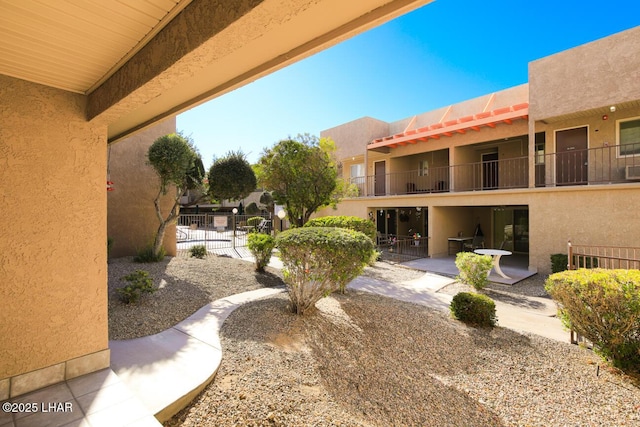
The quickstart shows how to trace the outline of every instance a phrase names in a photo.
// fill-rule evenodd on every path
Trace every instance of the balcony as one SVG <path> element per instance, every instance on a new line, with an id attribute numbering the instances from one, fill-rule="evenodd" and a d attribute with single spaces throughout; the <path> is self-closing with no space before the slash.
<path id="1" fill-rule="evenodd" d="M 351 178 L 350 182 L 358 187 L 358 197 L 364 197 L 421 194 L 436 194 L 449 192 L 482 191 L 525 188 L 529 187 L 529 171 L 530 159 L 526 156 L 506 159 L 430 168 L 427 173 L 417 170 Z M 619 146 L 612 146 L 558 153 L 551 153 L 536 156 L 535 171 L 535 182 L 531 187 L 545 187 L 627 183 L 636 181 L 640 182 L 640 156 L 619 156 Z"/>
<path id="2" fill-rule="evenodd" d="M 615 146 L 594 148 L 583 150 L 575 150 L 558 153 L 551 153 L 539 156 L 535 165 L 535 186 L 539 187 L 546 186 L 567 186 L 597 184 L 607 184 L 626 183 L 640 180 L 640 155 L 633 155 L 620 156 L 620 146 Z M 635 149 L 640 154 L 640 142 Z M 628 150 L 630 146 L 624 146 Z"/>

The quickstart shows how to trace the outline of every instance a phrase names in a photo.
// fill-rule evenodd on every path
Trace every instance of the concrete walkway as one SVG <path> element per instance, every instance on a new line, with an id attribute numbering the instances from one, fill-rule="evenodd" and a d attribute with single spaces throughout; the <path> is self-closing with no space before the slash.
<path id="1" fill-rule="evenodd" d="M 212 302 L 172 328 L 155 335 L 131 340 L 110 341 L 111 357 L 111 368 L 22 396 L 11 401 L 73 401 L 78 409 L 72 416 L 60 417 L 58 422 L 48 415 L 44 424 L 34 424 L 36 418 L 18 417 L 9 414 L 0 414 L 0 427 L 16 427 L 32 425 L 63 426 L 160 426 L 156 420 L 167 420 L 190 402 L 214 377 L 221 362 L 222 352 L 219 336 L 221 326 L 230 313 L 242 304 L 282 293 L 284 289 L 266 288 L 235 295 Z M 555 304 L 550 299 L 525 297 L 504 292 L 490 291 L 495 302 L 499 326 L 522 332 L 533 333 L 569 344 L 569 333 L 563 329 L 559 320 L 554 316 L 556 312 Z M 397 284 L 362 276 L 352 281 L 347 288 L 372 293 L 448 311 L 452 296 L 437 291 L 455 280 L 450 278 L 427 272 L 419 279 Z M 269 266 L 282 269 L 280 260 L 274 257 Z M 242 259 L 253 262 L 251 258 Z"/>
<path id="2" fill-rule="evenodd" d="M 519 332 L 532 333 L 561 342 L 570 343 L 570 333 L 564 329 L 559 319 L 555 316 L 557 311 L 556 304 L 551 299 L 522 296 L 494 290 L 486 292 L 495 301 L 498 325 Z M 395 284 L 362 276 L 357 278 L 349 284 L 349 288 L 373 293 L 401 300 L 448 311 L 453 296 L 436 292 L 456 280 L 426 272 L 421 278 L 408 282 Z"/>
<path id="3" fill-rule="evenodd" d="M 212 302 L 172 328 L 151 336 L 128 340 L 110 341 L 111 357 L 111 367 L 117 375 L 161 422 L 167 420 L 190 402 L 214 377 L 222 359 L 222 350 L 219 338 L 219 331 L 224 321 L 233 310 L 245 303 L 272 296 L 284 292 L 284 289 L 265 288 L 232 296 Z"/>

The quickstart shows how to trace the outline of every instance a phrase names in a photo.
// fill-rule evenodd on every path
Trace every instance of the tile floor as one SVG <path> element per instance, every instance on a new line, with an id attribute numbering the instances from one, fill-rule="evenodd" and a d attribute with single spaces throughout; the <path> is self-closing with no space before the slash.
<path id="1" fill-rule="evenodd" d="M 133 395 L 128 388 L 111 369 L 106 369 L 51 386 L 2 402 L 2 410 L 0 410 L 0 427 L 109 427 L 120 426 L 143 427 L 157 427 L 162 426 L 138 398 Z"/>

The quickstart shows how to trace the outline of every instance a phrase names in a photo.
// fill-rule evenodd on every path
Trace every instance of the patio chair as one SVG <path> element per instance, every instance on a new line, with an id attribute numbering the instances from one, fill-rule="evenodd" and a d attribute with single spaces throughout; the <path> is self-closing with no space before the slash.
<path id="1" fill-rule="evenodd" d="M 262 219 L 260 223 L 256 227 L 258 232 L 265 233 L 269 233 L 270 231 L 270 226 L 271 222 L 270 220 Z"/>
<path id="2" fill-rule="evenodd" d="M 479 248 L 484 248 L 484 237 L 482 236 L 474 236 L 472 241 L 469 243 L 465 243 L 464 246 L 465 251 L 469 251 L 473 252 L 475 250 Z"/>

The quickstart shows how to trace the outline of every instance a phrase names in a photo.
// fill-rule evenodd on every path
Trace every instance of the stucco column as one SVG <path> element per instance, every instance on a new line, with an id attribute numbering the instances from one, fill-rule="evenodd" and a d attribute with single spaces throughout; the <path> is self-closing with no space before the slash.
<path id="1" fill-rule="evenodd" d="M 451 147 L 447 150 L 449 151 L 449 191 L 452 191 L 451 192 L 455 191 L 455 182 L 454 173 L 455 169 L 451 167 L 455 165 L 455 147 Z"/>
<path id="2" fill-rule="evenodd" d="M 364 157 L 364 166 L 365 176 L 364 195 L 365 197 L 369 195 L 368 193 L 369 183 L 369 162 L 368 149 L 366 145 L 365 144 Z"/>
<path id="3" fill-rule="evenodd" d="M 528 124 L 528 182 L 528 188 L 534 188 L 536 183 L 535 180 L 535 121 L 529 117 Z"/>

